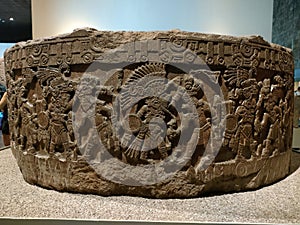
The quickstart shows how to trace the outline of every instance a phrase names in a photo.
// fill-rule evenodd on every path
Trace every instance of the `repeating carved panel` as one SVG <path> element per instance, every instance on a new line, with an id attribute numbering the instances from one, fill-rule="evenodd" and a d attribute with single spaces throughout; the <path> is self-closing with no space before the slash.
<path id="1" fill-rule="evenodd" d="M 22 170 L 24 177 L 28 182 L 55 189 L 106 195 L 117 194 L 125 194 L 155 197 L 188 197 L 197 196 L 210 192 L 227 192 L 254 188 L 274 182 L 288 174 L 290 152 L 291 148 L 293 108 L 293 62 L 290 50 L 268 43 L 258 36 L 241 38 L 174 31 L 153 33 L 115 32 L 104 32 L 88 29 L 74 31 L 73 33 L 43 40 L 38 42 L 32 41 L 14 46 L 5 52 L 5 61 L 9 102 L 9 120 L 11 131 L 12 149 Z M 140 181 L 137 174 L 132 186 L 128 184 L 130 169 L 157 165 L 173 157 L 182 159 L 182 166 L 170 177 L 155 184 L 147 185 L 135 185 Z M 106 75 L 111 69 L 107 64 L 118 65 L 103 84 L 103 75 L 97 70 L 101 67 Z M 112 158 L 122 163 L 122 169 L 114 169 Z M 197 66 L 188 71 L 176 67 L 176 65 Z M 99 164 L 105 165 L 105 174 L 96 173 Z M 118 177 L 119 183 L 107 179 L 108 175 L 112 177 Z M 213 86 L 219 87 L 222 94 L 215 94 Z M 191 114 L 188 109 L 191 102 L 195 110 Z M 163 174 L 169 174 L 166 168 L 161 168 Z M 179 141 L 184 133 L 186 142 Z M 91 66 L 94 62 L 98 63 L 96 69 Z M 225 184 L 218 187 L 219 182 Z"/>

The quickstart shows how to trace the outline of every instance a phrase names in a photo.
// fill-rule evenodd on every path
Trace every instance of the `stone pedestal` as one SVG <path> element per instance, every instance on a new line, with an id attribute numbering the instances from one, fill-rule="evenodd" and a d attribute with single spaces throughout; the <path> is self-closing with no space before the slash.
<path id="1" fill-rule="evenodd" d="M 216 192 L 221 193 L 254 189 L 274 182 L 288 175 L 292 140 L 293 104 L 293 58 L 290 50 L 267 42 L 258 36 L 238 37 L 211 35 L 178 31 L 154 32 L 113 32 L 82 29 L 69 34 L 17 44 L 6 51 L 5 58 L 9 103 L 9 115 L 12 145 L 12 149 L 25 180 L 30 183 L 57 190 L 106 195 L 129 195 L 160 198 L 185 197 L 194 197 Z"/>

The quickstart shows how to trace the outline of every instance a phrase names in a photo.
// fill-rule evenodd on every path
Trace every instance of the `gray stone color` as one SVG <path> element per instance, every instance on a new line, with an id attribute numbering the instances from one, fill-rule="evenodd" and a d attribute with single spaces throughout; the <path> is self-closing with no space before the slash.
<path id="1" fill-rule="evenodd" d="M 163 32 L 113 32 L 90 29 L 79 29 L 70 34 L 17 44 L 6 51 L 5 55 L 11 135 L 11 147 L 25 180 L 29 183 L 56 190 L 105 195 L 128 195 L 158 198 L 176 198 L 201 196 L 212 193 L 220 193 L 254 189 L 274 182 L 285 177 L 289 173 L 291 149 L 293 110 L 293 58 L 290 50 L 267 42 L 259 36 L 235 37 L 186 32 L 176 30 Z"/>

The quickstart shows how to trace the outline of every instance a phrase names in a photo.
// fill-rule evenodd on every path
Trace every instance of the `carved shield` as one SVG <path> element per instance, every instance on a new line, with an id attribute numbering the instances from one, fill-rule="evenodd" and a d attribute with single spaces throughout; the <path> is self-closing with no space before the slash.
<path id="1" fill-rule="evenodd" d="M 231 114 L 229 115 L 227 115 L 226 120 L 226 128 L 227 132 L 232 133 L 236 130 L 237 126 L 237 117 L 235 115 Z"/>
<path id="2" fill-rule="evenodd" d="M 38 116 L 38 123 L 40 127 L 46 129 L 48 127 L 49 123 L 49 118 L 46 112 L 43 111 L 39 113 Z"/>

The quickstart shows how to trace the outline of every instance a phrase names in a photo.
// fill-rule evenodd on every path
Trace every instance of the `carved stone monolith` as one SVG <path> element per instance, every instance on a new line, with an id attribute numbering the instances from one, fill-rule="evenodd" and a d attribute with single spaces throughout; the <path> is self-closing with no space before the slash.
<path id="1" fill-rule="evenodd" d="M 75 30 L 71 34 L 19 43 L 5 51 L 5 63 L 8 92 L 9 120 L 11 135 L 11 147 L 25 180 L 29 183 L 56 190 L 105 195 L 128 195 L 161 198 L 188 197 L 202 196 L 209 193 L 222 193 L 254 189 L 274 182 L 288 175 L 290 162 L 293 116 L 293 60 L 291 50 L 266 42 L 261 36 L 237 37 L 185 32 L 176 30 L 163 32 L 119 32 L 99 31 L 87 28 Z"/>

